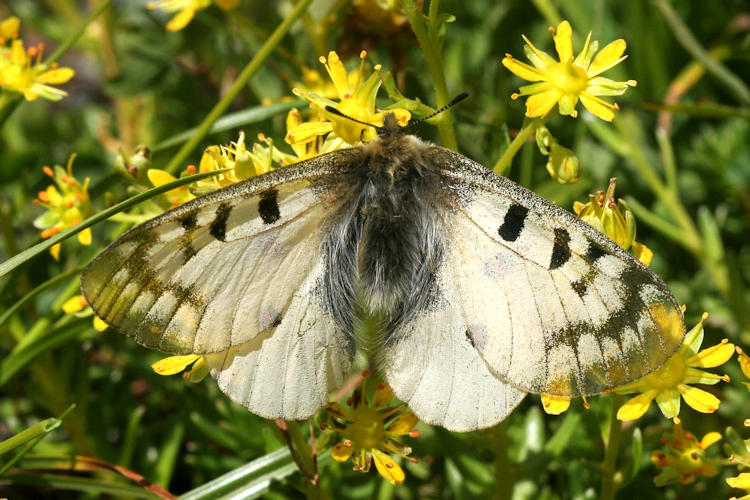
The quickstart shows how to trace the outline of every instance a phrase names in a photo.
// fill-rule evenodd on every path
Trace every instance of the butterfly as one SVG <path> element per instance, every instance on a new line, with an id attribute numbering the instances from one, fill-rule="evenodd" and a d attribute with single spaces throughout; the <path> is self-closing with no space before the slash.
<path id="1" fill-rule="evenodd" d="M 314 415 L 351 374 L 355 352 L 365 341 L 356 334 L 364 316 L 380 318 L 376 341 L 368 346 L 371 361 L 398 398 L 407 403 L 422 421 L 460 432 L 491 426 L 505 418 L 529 392 L 569 397 L 599 393 L 642 377 L 659 367 L 680 346 L 685 331 L 683 315 L 668 288 L 658 276 L 600 232 L 563 209 L 464 156 L 408 135 L 388 113 L 376 139 L 350 149 L 335 151 L 252 178 L 192 200 L 126 232 L 95 258 L 82 273 L 82 293 L 97 315 L 144 346 L 175 354 L 201 353 L 223 393 L 262 417 L 298 420 Z"/>

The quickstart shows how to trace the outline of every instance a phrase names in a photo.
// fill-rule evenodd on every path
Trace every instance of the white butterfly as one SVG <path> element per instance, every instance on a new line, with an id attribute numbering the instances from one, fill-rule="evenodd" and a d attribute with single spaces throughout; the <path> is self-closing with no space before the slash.
<path id="1" fill-rule="evenodd" d="M 265 418 L 304 419 L 319 410 L 350 373 L 358 341 L 354 333 L 362 313 L 374 313 L 385 319 L 370 357 L 395 394 L 425 422 L 461 432 L 489 426 L 505 418 L 529 391 L 569 397 L 597 393 L 644 376 L 658 367 L 678 348 L 685 333 L 682 312 L 662 280 L 600 232 L 548 201 L 463 156 L 405 134 L 390 114 L 376 139 L 364 145 L 323 155 L 222 189 L 185 204 L 132 229 L 104 250 L 83 272 L 82 292 L 99 317 L 140 343 L 173 354 L 202 353 L 221 389 L 232 399 Z"/>

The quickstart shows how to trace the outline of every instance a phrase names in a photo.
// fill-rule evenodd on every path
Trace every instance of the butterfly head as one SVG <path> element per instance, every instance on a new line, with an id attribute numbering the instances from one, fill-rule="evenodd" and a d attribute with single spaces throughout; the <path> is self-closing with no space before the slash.
<path id="1" fill-rule="evenodd" d="M 394 113 L 386 113 L 384 117 L 383 124 L 381 127 L 376 127 L 377 133 L 379 138 L 384 140 L 395 139 L 406 134 L 406 130 L 408 126 L 401 126 L 399 123 Z"/>

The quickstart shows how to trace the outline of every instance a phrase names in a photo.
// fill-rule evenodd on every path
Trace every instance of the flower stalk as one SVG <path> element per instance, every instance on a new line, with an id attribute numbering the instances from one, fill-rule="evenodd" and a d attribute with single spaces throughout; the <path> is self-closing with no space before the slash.
<path id="1" fill-rule="evenodd" d="M 544 126 L 555 113 L 554 108 L 541 117 L 535 119 L 523 126 L 511 143 L 498 160 L 493 167 L 494 171 L 502 175 L 506 174 L 510 168 L 512 160 L 520 149 L 528 140 L 540 127 Z"/>

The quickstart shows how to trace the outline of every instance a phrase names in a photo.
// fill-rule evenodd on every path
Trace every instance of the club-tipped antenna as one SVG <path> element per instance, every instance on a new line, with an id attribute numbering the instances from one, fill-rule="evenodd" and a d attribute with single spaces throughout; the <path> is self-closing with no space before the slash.
<path id="1" fill-rule="evenodd" d="M 469 92 L 463 92 L 455 97 L 449 102 L 445 105 L 431 114 L 408 124 L 409 127 L 420 123 L 430 119 L 437 115 L 441 113 L 465 99 L 469 96 Z"/>
<path id="2" fill-rule="evenodd" d="M 337 109 L 329 105 L 326 105 L 325 108 L 326 111 L 336 115 L 347 119 L 366 126 L 372 127 L 376 129 L 380 129 L 380 126 L 365 122 L 352 117 L 347 115 L 343 113 Z"/>

